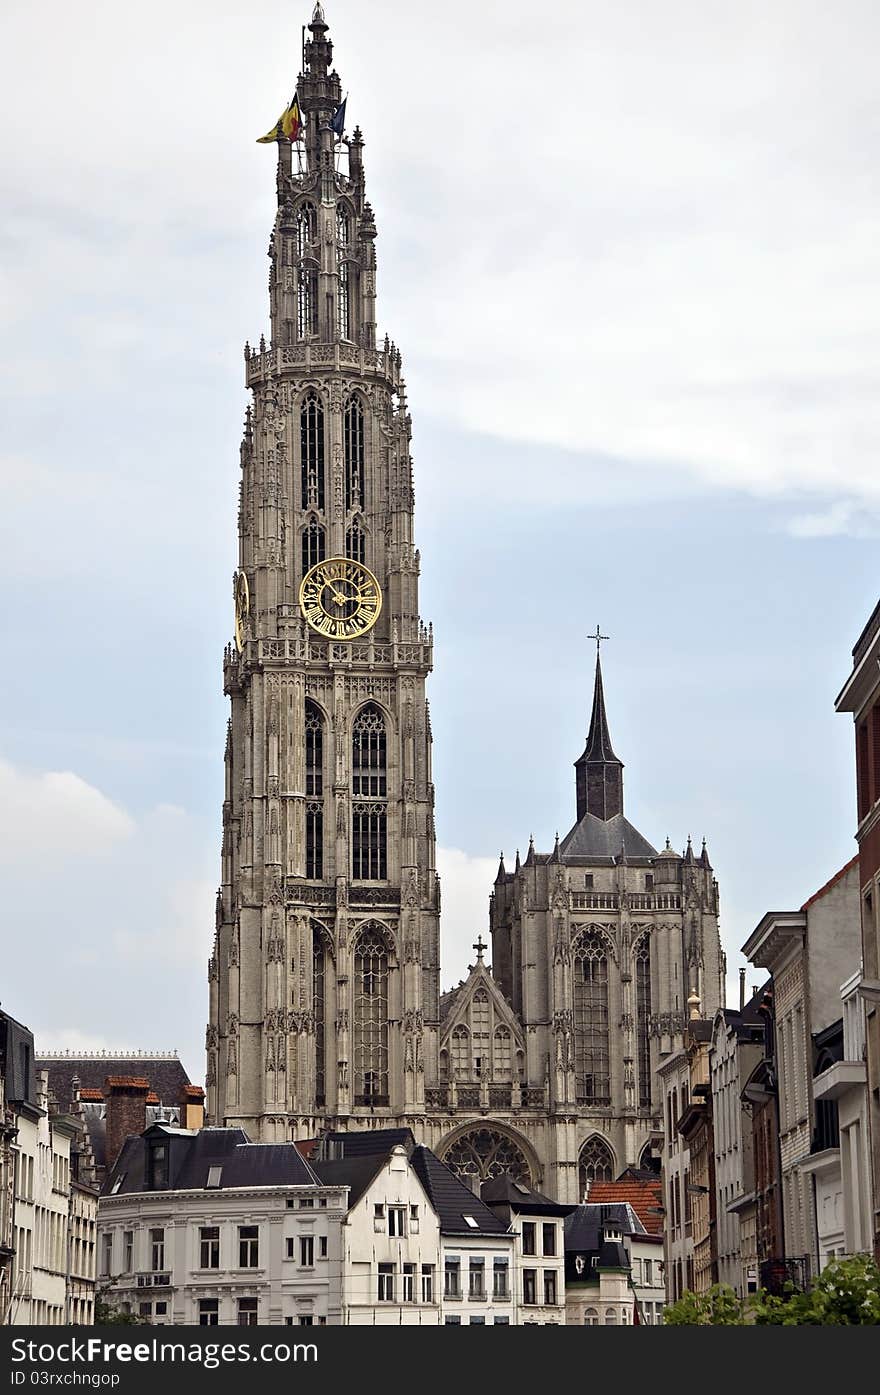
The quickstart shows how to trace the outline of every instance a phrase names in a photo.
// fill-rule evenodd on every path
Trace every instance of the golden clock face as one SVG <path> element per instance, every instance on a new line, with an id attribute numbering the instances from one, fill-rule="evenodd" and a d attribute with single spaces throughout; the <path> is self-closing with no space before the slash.
<path id="1" fill-rule="evenodd" d="M 249 614 L 250 602 L 247 578 L 245 572 L 238 572 L 235 583 L 235 641 L 238 652 L 242 652 L 244 640 L 244 627 Z"/>
<path id="2" fill-rule="evenodd" d="M 381 589 L 376 578 L 362 563 L 349 559 L 336 557 L 316 564 L 304 576 L 300 589 L 300 604 L 303 615 L 310 627 L 326 638 L 336 641 L 348 641 L 361 637 L 369 631 L 379 618 L 382 602 Z"/>

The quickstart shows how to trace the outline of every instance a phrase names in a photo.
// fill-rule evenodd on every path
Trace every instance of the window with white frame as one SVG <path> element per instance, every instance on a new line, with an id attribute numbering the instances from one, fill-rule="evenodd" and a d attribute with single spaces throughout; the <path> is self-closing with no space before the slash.
<path id="1" fill-rule="evenodd" d="M 379 1302 L 394 1302 L 394 1265 L 389 1263 L 380 1263 L 378 1267 L 378 1285 L 377 1296 Z"/>

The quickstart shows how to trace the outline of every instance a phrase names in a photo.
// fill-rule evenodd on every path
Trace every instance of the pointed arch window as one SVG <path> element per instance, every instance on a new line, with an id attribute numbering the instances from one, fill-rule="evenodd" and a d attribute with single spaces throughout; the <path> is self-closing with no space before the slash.
<path id="1" fill-rule="evenodd" d="M 359 395 L 352 395 L 346 401 L 344 410 L 343 437 L 345 511 L 365 507 L 365 423 L 363 403 Z"/>
<path id="2" fill-rule="evenodd" d="M 636 1016 L 636 1048 L 638 1079 L 639 1107 L 646 1110 L 651 1106 L 650 1038 L 649 1034 L 651 1003 L 650 939 L 644 934 L 633 949 Z"/>
<path id="3" fill-rule="evenodd" d="M 365 530 L 359 520 L 354 519 L 346 531 L 346 557 L 365 564 L 366 544 Z"/>
<path id="4" fill-rule="evenodd" d="M 351 286 L 352 280 L 350 262 L 342 261 L 339 266 L 338 275 L 338 306 L 339 334 L 341 339 L 350 340 L 352 336 L 351 329 Z"/>
<path id="5" fill-rule="evenodd" d="M 305 714 L 306 833 L 306 879 L 319 880 L 323 877 L 324 810 L 323 771 L 324 724 L 320 711 L 314 703 L 307 699 Z"/>
<path id="6" fill-rule="evenodd" d="M 316 335 L 318 331 L 318 268 L 310 263 L 304 263 L 299 266 L 297 289 L 297 320 L 298 336 L 301 340 Z"/>
<path id="7" fill-rule="evenodd" d="M 470 1049 L 469 1034 L 467 1028 L 460 1024 L 454 1028 L 450 1038 L 450 1054 L 453 1078 L 458 1081 L 468 1080 L 470 1076 Z"/>
<path id="8" fill-rule="evenodd" d="M 493 1074 L 496 1081 L 511 1081 L 511 1035 L 509 1030 L 502 1026 L 495 1029 L 493 1045 Z"/>
<path id="9" fill-rule="evenodd" d="M 304 529 L 302 535 L 302 574 L 305 575 L 311 567 L 324 560 L 326 553 L 326 542 L 324 529 L 314 517 Z"/>
<path id="10" fill-rule="evenodd" d="M 338 203 L 336 211 L 337 233 L 337 240 L 339 247 L 345 249 L 349 247 L 351 240 L 351 216 L 350 211 L 345 203 Z"/>
<path id="11" fill-rule="evenodd" d="M 378 707 L 371 703 L 361 709 L 354 722 L 352 748 L 352 873 L 354 880 L 385 880 L 387 876 L 387 749 L 385 720 Z"/>
<path id="12" fill-rule="evenodd" d="M 325 423 L 323 402 L 314 390 L 310 390 L 303 399 L 300 410 L 300 428 L 302 508 L 323 510 L 325 490 Z"/>
<path id="13" fill-rule="evenodd" d="M 588 1139 L 581 1150 L 579 1158 L 579 1185 L 581 1198 L 588 1196 L 590 1185 L 597 1180 L 612 1180 L 614 1169 L 613 1157 L 610 1148 L 602 1139 L 595 1135 Z"/>
<path id="14" fill-rule="evenodd" d="M 325 995 L 326 973 L 326 949 L 323 934 L 317 926 L 313 926 L 313 961 L 312 996 L 315 1040 L 315 1103 L 319 1108 L 326 1103 L 326 1043 L 325 1039 L 326 1027 Z"/>
<path id="15" fill-rule="evenodd" d="M 580 1105 L 607 1105 L 610 1101 L 609 1033 L 608 1024 L 608 959 L 606 942 L 600 934 L 586 930 L 576 941 L 574 955 L 574 1025 L 577 1098 Z"/>
<path id="16" fill-rule="evenodd" d="M 479 1080 L 489 1075 L 491 1031 L 491 1010 L 487 992 L 482 988 L 475 992 L 472 1000 L 470 1013 L 473 1072 L 472 1079 Z"/>
<path id="17" fill-rule="evenodd" d="M 487 1128 L 475 1128 L 459 1136 L 444 1153 L 443 1161 L 459 1178 L 484 1180 L 508 1174 L 514 1181 L 519 1180 L 527 1187 L 534 1185 L 530 1167 L 523 1152 L 511 1138 L 495 1129 Z"/>
<path id="18" fill-rule="evenodd" d="M 354 956 L 354 1075 L 356 1105 L 386 1105 L 388 1101 L 388 1018 L 389 958 L 387 946 L 381 929 L 369 924 L 361 932 L 356 944 Z"/>
<path id="19" fill-rule="evenodd" d="M 307 200 L 299 204 L 296 213 L 296 248 L 298 259 L 306 256 L 311 245 L 315 242 L 317 235 L 317 214 L 315 205 Z"/>

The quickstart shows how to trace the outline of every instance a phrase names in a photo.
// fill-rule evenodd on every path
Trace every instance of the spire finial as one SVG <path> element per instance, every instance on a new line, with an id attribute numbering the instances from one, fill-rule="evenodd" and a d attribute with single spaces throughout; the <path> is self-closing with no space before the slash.
<path id="1" fill-rule="evenodd" d="M 607 638 L 596 625 L 596 633 L 587 636 L 597 644 L 593 702 L 585 750 L 575 764 L 577 816 L 579 822 L 588 814 L 605 822 L 623 813 L 622 771 L 623 764 L 613 751 L 605 708 L 600 652 L 601 642 Z"/>
<path id="2" fill-rule="evenodd" d="M 481 934 L 478 934 L 478 939 L 472 946 L 477 952 L 477 964 L 483 964 L 483 952 L 488 946 L 483 942 Z"/>
<path id="3" fill-rule="evenodd" d="M 602 642 L 609 639 L 609 636 L 601 634 L 599 625 L 597 624 L 595 634 L 589 634 L 587 639 L 595 640 L 597 647 L 597 661 L 599 657 L 601 641 Z"/>

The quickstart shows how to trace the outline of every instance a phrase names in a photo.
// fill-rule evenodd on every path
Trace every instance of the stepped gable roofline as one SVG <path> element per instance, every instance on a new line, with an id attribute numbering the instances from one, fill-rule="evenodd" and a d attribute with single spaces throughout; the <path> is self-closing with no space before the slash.
<path id="1" fill-rule="evenodd" d="M 616 863 L 623 850 L 628 861 L 637 864 L 641 862 L 652 862 L 658 855 L 656 850 L 622 814 L 618 814 L 606 821 L 586 812 L 560 843 L 560 860 L 565 863 L 576 863 L 582 859 Z"/>
<path id="2" fill-rule="evenodd" d="M 411 1157 L 412 1165 L 440 1222 L 441 1233 L 449 1235 L 508 1234 L 508 1226 L 425 1145 L 417 1145 Z M 477 1224 L 471 1225 L 465 1219 L 468 1215 Z"/>

